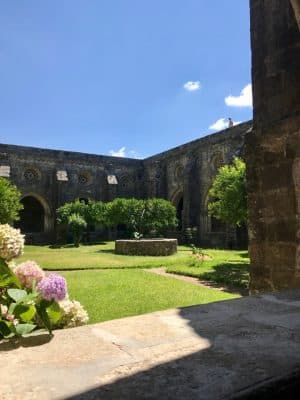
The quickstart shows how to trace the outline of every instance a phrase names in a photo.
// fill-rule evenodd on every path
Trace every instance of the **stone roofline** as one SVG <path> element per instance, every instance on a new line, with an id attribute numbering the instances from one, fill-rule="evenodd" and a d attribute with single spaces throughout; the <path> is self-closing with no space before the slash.
<path id="1" fill-rule="evenodd" d="M 192 147 L 193 148 L 203 145 L 211 144 L 211 145 L 219 143 L 229 138 L 233 138 L 238 136 L 242 134 L 242 135 L 246 135 L 249 129 L 251 129 L 253 125 L 253 120 L 248 120 L 250 121 L 243 122 L 239 124 L 234 126 L 215 133 L 209 134 L 205 136 L 183 144 L 170 149 L 146 158 L 142 161 L 154 161 L 157 157 L 157 159 L 162 157 L 167 154 L 169 155 L 178 153 L 182 153 L 183 151 L 188 150 Z"/>
<path id="2" fill-rule="evenodd" d="M 119 157 L 71 151 L 49 149 L 27 146 L 23 146 L 0 143 L 0 157 L 10 153 L 27 156 L 29 154 L 32 156 L 38 156 L 44 158 L 56 159 L 62 161 L 69 161 L 67 160 L 90 162 L 94 163 L 99 162 L 103 162 L 115 164 L 119 164 L 119 163 L 131 165 L 140 165 L 145 161 L 152 161 L 166 154 L 181 152 L 195 145 L 202 145 L 220 143 L 220 141 L 226 140 L 228 136 L 233 137 L 241 134 L 245 134 L 252 126 L 252 120 L 251 120 L 235 126 L 203 137 L 170 149 L 144 159 L 137 159 L 125 157 Z"/>

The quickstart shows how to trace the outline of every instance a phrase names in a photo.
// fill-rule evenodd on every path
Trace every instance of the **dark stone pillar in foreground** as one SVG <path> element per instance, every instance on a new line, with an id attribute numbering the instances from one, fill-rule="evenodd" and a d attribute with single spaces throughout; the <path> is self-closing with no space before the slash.
<path id="1" fill-rule="evenodd" d="M 300 287 L 300 35 L 294 10 L 289 0 L 251 0 L 252 73 L 254 102 L 254 132 L 248 135 L 246 150 L 250 219 L 250 255 L 252 264 L 250 289 L 252 293 L 289 287 Z"/>

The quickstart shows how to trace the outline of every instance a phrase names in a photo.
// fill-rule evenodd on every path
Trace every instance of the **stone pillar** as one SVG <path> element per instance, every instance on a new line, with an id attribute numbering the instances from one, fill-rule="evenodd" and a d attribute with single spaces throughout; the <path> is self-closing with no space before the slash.
<path id="1" fill-rule="evenodd" d="M 253 293 L 271 290 L 277 290 L 290 287 L 300 287 L 300 35 L 294 10 L 289 0 L 251 0 L 251 24 L 252 70 L 254 110 L 254 131 L 246 137 L 246 152 L 249 210 L 249 249 L 251 260 L 251 274 L 250 291 Z"/>
<path id="2" fill-rule="evenodd" d="M 297 20 L 299 28 L 300 30 L 300 0 L 290 0 L 294 10 L 295 16 Z"/>

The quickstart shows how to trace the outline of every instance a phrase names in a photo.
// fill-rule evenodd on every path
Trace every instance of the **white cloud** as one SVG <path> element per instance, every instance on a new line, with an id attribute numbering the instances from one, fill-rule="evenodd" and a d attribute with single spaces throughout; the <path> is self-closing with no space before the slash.
<path id="1" fill-rule="evenodd" d="M 134 158 L 138 159 L 141 158 L 135 150 L 132 150 L 126 151 L 126 147 L 124 146 L 119 149 L 120 150 L 114 151 L 115 150 L 110 150 L 109 154 L 112 156 L 119 157 L 125 157 Z"/>
<path id="2" fill-rule="evenodd" d="M 220 118 L 213 124 L 209 126 L 209 129 L 212 130 L 217 131 L 225 129 L 229 127 L 229 125 L 228 118 Z M 234 126 L 239 124 L 242 122 L 240 121 L 233 121 L 233 124 Z"/>
<path id="3" fill-rule="evenodd" d="M 185 90 L 190 91 L 196 91 L 200 89 L 201 88 L 201 84 L 200 81 L 190 81 L 186 82 L 183 86 Z"/>
<path id="4" fill-rule="evenodd" d="M 126 147 L 121 147 L 120 149 L 116 151 L 112 150 L 109 151 L 111 152 L 109 152 L 111 156 L 120 157 L 126 157 Z"/>
<path id="5" fill-rule="evenodd" d="M 252 95 L 252 84 L 249 84 L 243 88 L 239 96 L 231 96 L 231 95 L 225 98 L 225 103 L 227 106 L 236 107 L 252 107 L 253 102 Z"/>

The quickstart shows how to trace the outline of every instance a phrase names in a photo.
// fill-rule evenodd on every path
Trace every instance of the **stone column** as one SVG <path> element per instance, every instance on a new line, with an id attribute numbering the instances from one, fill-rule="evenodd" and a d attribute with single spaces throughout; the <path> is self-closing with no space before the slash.
<path id="1" fill-rule="evenodd" d="M 254 109 L 254 131 L 247 136 L 246 153 L 249 208 L 249 230 L 251 266 L 251 278 L 250 289 L 252 293 L 271 290 L 277 290 L 290 287 L 300 287 L 300 136 L 300 33 L 298 28 L 294 10 L 289 0 L 251 0 L 251 24 L 252 70 Z"/>
<path id="2" fill-rule="evenodd" d="M 293 7 L 296 19 L 298 23 L 299 28 L 300 30 L 300 0 L 290 0 Z"/>

